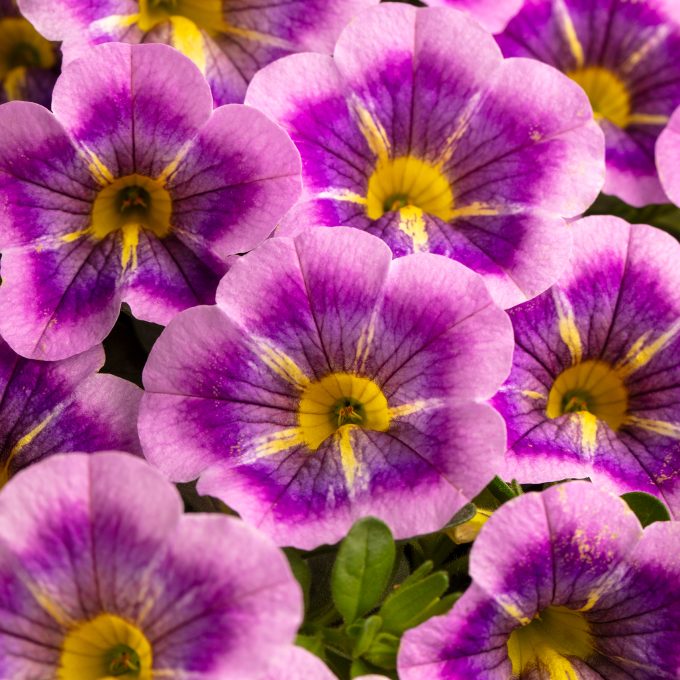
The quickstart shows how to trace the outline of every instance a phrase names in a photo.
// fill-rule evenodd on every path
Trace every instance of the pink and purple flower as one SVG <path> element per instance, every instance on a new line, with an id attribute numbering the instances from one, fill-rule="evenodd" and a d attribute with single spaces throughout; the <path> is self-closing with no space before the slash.
<path id="1" fill-rule="evenodd" d="M 619 492 L 638 490 L 660 496 L 676 516 L 680 513 L 680 282 L 680 244 L 665 232 L 645 225 L 630 225 L 617 217 L 588 217 L 574 224 L 575 249 L 568 270 L 553 288 L 534 300 L 510 310 L 516 344 L 511 375 L 492 401 L 506 421 L 508 431 L 507 476 L 529 484 L 584 476 Z"/>
<path id="2" fill-rule="evenodd" d="M 157 42 L 168 44 L 182 52 L 198 66 L 209 82 L 217 105 L 242 102 L 250 79 L 263 66 L 285 55 L 303 51 L 330 53 L 341 30 L 351 18 L 362 10 L 376 4 L 379 0 L 294 0 L 266 3 L 253 0 L 99 0 L 20 0 L 21 9 L 44 35 L 53 40 L 64 41 L 63 50 L 67 61 L 84 54 L 94 45 L 105 42 L 124 42 L 128 43 Z"/>
<path id="3" fill-rule="evenodd" d="M 483 528 L 472 549 L 470 563 L 471 586 L 446 616 L 434 618 L 405 633 L 399 653 L 399 677 L 403 680 L 508 680 L 559 679 L 578 680 L 673 680 L 680 675 L 680 595 L 676 586 L 680 577 L 680 522 L 658 522 L 643 529 L 623 501 L 585 482 L 571 482 L 517 498 L 498 509 Z"/>
<path id="4" fill-rule="evenodd" d="M 56 360 L 83 351 L 101 341 L 112 327 L 124 301 L 136 317 L 165 325 L 175 313 L 193 305 L 212 302 L 228 256 L 249 250 L 266 238 L 299 195 L 299 155 L 285 133 L 258 111 L 234 104 L 213 110 L 209 87 L 193 63 L 166 45 L 107 44 L 94 48 L 88 57 L 69 64 L 55 86 L 52 113 L 32 103 L 14 102 L 0 106 L 0 241 L 3 283 L 0 289 L 0 331 L 12 348 L 27 357 Z"/>
<path id="5" fill-rule="evenodd" d="M 493 303 L 480 277 L 461 265 L 439 255 L 419 254 L 392 261 L 389 249 L 380 239 L 352 228 L 318 228 L 294 238 L 271 239 L 235 264 L 218 287 L 217 306 L 188 309 L 173 320 L 154 346 L 144 372 L 145 393 L 140 412 L 140 435 L 146 457 L 173 481 L 198 480 L 198 493 L 216 496 L 282 544 L 308 548 L 340 540 L 357 518 L 371 514 L 387 522 L 399 539 L 438 529 L 491 479 L 502 462 L 505 437 L 500 416 L 484 402 L 498 389 L 509 368 L 512 346 L 508 316 Z"/>
<path id="6" fill-rule="evenodd" d="M 0 480 L 0 488 L 19 470 L 57 452 L 75 450 L 89 452 L 115 447 L 141 455 L 136 423 L 142 391 L 131 383 L 112 375 L 95 374 L 105 361 L 103 348 L 98 346 L 66 360 L 51 362 L 38 361 L 22 358 L 0 339 Z"/>
<path id="7" fill-rule="evenodd" d="M 252 81 L 245 100 L 267 113 L 290 133 L 303 158 L 304 197 L 277 233 L 288 236 L 312 225 L 350 225 L 385 239 L 396 256 L 426 251 L 454 258 L 482 275 L 498 303 L 507 307 L 534 297 L 555 282 L 564 267 L 571 247 L 571 234 L 563 218 L 581 214 L 597 196 L 604 177 L 603 138 L 584 92 L 564 75 L 531 59 L 503 59 L 496 42 L 475 21 L 450 8 L 421 8 L 389 3 L 366 11 L 342 32 L 332 57 L 316 54 L 292 55 L 266 67 Z"/>
<path id="8" fill-rule="evenodd" d="M 533 58 L 549 64 L 565 73 L 582 87 L 588 95 L 596 116 L 605 134 L 607 171 L 604 190 L 635 206 L 667 202 L 654 165 L 654 148 L 657 137 L 680 102 L 680 77 L 677 72 L 680 59 L 680 4 L 673 0 L 642 2 L 623 0 L 526 0 L 522 9 L 497 39 L 506 56 Z"/>
<path id="9" fill-rule="evenodd" d="M 265 672 L 270 660 L 292 643 L 302 615 L 302 595 L 284 556 L 265 536 L 235 519 L 220 515 L 183 515 L 179 493 L 145 462 L 122 453 L 72 454 L 55 456 L 18 475 L 0 494 L 0 677 L 21 680 L 56 678 L 67 680 L 99 680 L 107 676 L 144 680 L 166 677 L 199 679 L 236 678 L 255 679 Z"/>

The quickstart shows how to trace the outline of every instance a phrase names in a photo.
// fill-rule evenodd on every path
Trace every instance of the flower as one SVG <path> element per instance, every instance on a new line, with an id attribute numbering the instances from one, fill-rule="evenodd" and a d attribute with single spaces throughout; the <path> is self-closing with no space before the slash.
<path id="1" fill-rule="evenodd" d="M 512 373 L 492 402 L 507 422 L 508 434 L 507 477 L 528 483 L 589 476 L 598 483 L 619 491 L 642 490 L 662 497 L 676 515 L 680 510 L 680 366 L 677 359 L 680 348 L 680 245 L 670 235 L 647 225 L 630 225 L 617 217 L 588 217 L 574 224 L 575 248 L 569 269 L 549 292 L 510 311 L 516 343 Z"/>
<path id="2" fill-rule="evenodd" d="M 494 513 L 474 543 L 470 557 L 472 585 L 445 616 L 434 618 L 405 633 L 397 662 L 401 680 L 494 680 L 544 678 L 578 680 L 628 678 L 639 680 L 673 680 L 680 672 L 680 614 L 677 584 L 680 577 L 680 522 L 659 522 L 642 530 L 635 516 L 620 499 L 585 482 L 572 482 L 515 498 Z"/>
<path id="3" fill-rule="evenodd" d="M 14 102 L 0 106 L 0 240 L 3 284 L 0 290 L 0 332 L 15 351 L 32 358 L 59 359 L 84 350 L 101 341 L 115 323 L 122 300 L 128 303 L 136 317 L 165 325 L 180 309 L 211 301 L 228 256 L 251 249 L 270 234 L 278 218 L 292 205 L 299 193 L 299 156 L 286 134 L 262 114 L 239 104 L 213 110 L 209 87 L 194 65 L 170 46 L 107 44 L 93 49 L 89 57 L 69 64 L 55 87 L 52 113 L 34 104 Z"/>
<path id="4" fill-rule="evenodd" d="M 12 100 L 27 100 L 49 106 L 53 87 L 58 74 L 60 61 L 57 46 L 44 39 L 27 20 L 21 16 L 13 0 L 0 0 L 0 104 Z"/>
<path id="5" fill-rule="evenodd" d="M 284 678 L 288 680 L 338 680 L 330 670 L 320 659 L 310 652 L 302 648 L 294 646 L 284 648 L 272 661 L 265 673 L 259 680 L 280 680 Z M 379 678 L 376 680 L 387 680 Z M 366 675 L 362 680 L 366 680 Z"/>
<path id="6" fill-rule="evenodd" d="M 492 396 L 508 372 L 512 341 L 507 317 L 491 300 L 480 278 L 463 266 L 439 255 L 419 254 L 392 262 L 388 247 L 376 237 L 351 228 L 313 229 L 294 239 L 274 238 L 238 261 L 220 283 L 216 306 L 187 310 L 170 323 L 153 348 L 144 371 L 145 388 L 139 426 L 145 457 L 174 482 L 198 479 L 198 492 L 218 497 L 281 544 L 306 548 L 340 540 L 357 518 L 372 514 L 389 524 L 397 539 L 436 530 L 489 482 L 501 461 L 505 438 L 497 412 L 479 401 Z"/>
<path id="7" fill-rule="evenodd" d="M 252 81 L 245 100 L 268 114 L 290 132 L 303 158 L 304 200 L 285 221 L 278 234 L 287 236 L 311 225 L 347 225 L 366 230 L 386 240 L 396 256 L 425 251 L 450 256 L 483 275 L 498 304 L 509 307 L 539 294 L 555 281 L 564 267 L 572 239 L 562 217 L 581 214 L 596 197 L 603 179 L 603 140 L 584 93 L 563 75 L 532 60 L 503 60 L 495 41 L 471 19 L 446 7 L 422 9 L 389 3 L 367 11 L 343 31 L 332 58 L 322 55 L 293 55 L 264 68 Z"/>
<path id="8" fill-rule="evenodd" d="M 301 620 L 302 596 L 283 554 L 255 529 L 224 515 L 184 515 L 178 492 L 143 461 L 121 453 L 60 454 L 18 475 L 0 494 L 0 677 L 18 680 L 47 677 L 62 680 L 98 680 L 105 677 L 133 677 L 143 680 L 159 677 L 255 679 L 282 646 L 291 644 Z"/>
<path id="9" fill-rule="evenodd" d="M 142 391 L 135 385 L 113 375 L 95 374 L 104 362 L 104 350 L 100 345 L 67 360 L 52 362 L 36 361 L 19 357 L 0 337 L 0 442 L 0 488 L 19 470 L 59 451 L 76 450 L 89 452 L 111 447 L 119 447 L 140 455 L 141 449 L 137 434 L 136 421 Z"/>
<path id="10" fill-rule="evenodd" d="M 680 173 L 677 166 L 677 155 L 680 148 L 680 106 L 674 113 L 665 129 L 660 134 L 655 148 L 657 169 L 661 183 L 666 194 L 673 203 L 680 206 Z"/>
<path id="11" fill-rule="evenodd" d="M 592 2 L 581 0 L 527 0 L 519 13 L 497 39 L 505 55 L 536 58 L 558 68 L 581 86 L 588 95 L 598 120 L 605 134 L 607 173 L 603 191 L 636 206 L 667 202 L 654 165 L 654 145 L 669 116 L 680 103 L 680 80 L 676 79 L 677 65 L 680 60 L 680 5 L 674 1 L 661 0 L 654 2 Z"/>
<path id="12" fill-rule="evenodd" d="M 494 33 L 502 31 L 510 20 L 520 9 L 524 0 L 426 0 L 426 4 L 431 7 L 450 7 L 467 13 L 478 21 L 487 30 Z"/>
<path id="13" fill-rule="evenodd" d="M 288 0 L 276 3 L 264 3 L 253 0 L 102 0 L 95 2 L 84 0 L 20 0 L 21 9 L 42 34 L 54 40 L 63 40 L 66 61 L 85 54 L 92 45 L 104 42 L 158 42 L 171 45 L 192 59 L 206 77 L 210 85 L 217 105 L 242 102 L 249 81 L 258 69 L 282 56 L 301 51 L 330 52 L 339 33 L 352 16 L 380 0 Z"/>

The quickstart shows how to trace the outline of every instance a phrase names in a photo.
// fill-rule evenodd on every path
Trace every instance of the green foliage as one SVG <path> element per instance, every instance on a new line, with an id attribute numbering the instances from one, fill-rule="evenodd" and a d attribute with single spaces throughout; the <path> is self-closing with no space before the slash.
<path id="1" fill-rule="evenodd" d="M 644 492 L 631 492 L 621 496 L 638 518 L 643 527 L 645 527 L 657 521 L 669 521 L 671 518 L 668 510 L 664 503 L 655 497 Z"/>
<path id="2" fill-rule="evenodd" d="M 346 622 L 351 623 L 374 607 L 387 587 L 396 556 L 396 548 L 389 528 L 378 520 L 370 517 L 359 520 L 352 528 L 341 544 L 333 570 L 331 581 L 333 601 Z"/>

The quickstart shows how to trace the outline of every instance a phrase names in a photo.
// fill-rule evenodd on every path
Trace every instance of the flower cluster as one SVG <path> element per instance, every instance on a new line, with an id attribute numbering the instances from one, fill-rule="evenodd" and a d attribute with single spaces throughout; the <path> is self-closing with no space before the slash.
<path id="1" fill-rule="evenodd" d="M 400 680 L 672 680 L 680 677 L 680 30 L 680 9 L 673 0 L 430 0 L 426 2 L 363 0 L 0 0 L 0 680 Z"/>

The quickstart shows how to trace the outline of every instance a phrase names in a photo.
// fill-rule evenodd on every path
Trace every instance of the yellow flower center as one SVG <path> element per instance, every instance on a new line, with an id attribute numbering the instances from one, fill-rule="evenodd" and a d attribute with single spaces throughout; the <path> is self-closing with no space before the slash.
<path id="1" fill-rule="evenodd" d="M 173 17 L 183 17 L 189 20 L 199 27 L 207 30 L 216 29 L 222 24 L 223 4 L 222 0 L 139 0 L 140 13 L 137 23 L 142 31 L 149 31 L 159 24 L 169 20 Z"/>
<path id="2" fill-rule="evenodd" d="M 586 412 L 607 423 L 612 430 L 617 430 L 622 424 L 626 415 L 628 404 L 627 390 L 620 375 L 607 363 L 597 360 L 586 360 L 563 371 L 556 379 L 549 393 L 546 414 L 549 418 L 557 418 L 565 414 Z"/>
<path id="3" fill-rule="evenodd" d="M 298 425 L 300 429 L 301 437 L 311 450 L 315 450 L 330 436 L 344 426 L 354 426 L 377 431 L 387 431 L 390 419 L 387 401 L 383 393 L 376 383 L 369 379 L 346 373 L 332 373 L 320 380 L 309 384 L 303 392 L 298 409 Z"/>
<path id="4" fill-rule="evenodd" d="M 517 676 L 528 673 L 535 668 L 547 672 L 547 677 L 568 680 L 578 680 L 579 676 L 568 657 L 586 659 L 592 655 L 594 649 L 587 619 L 580 613 L 562 606 L 550 606 L 541 612 L 533 621 L 513 631 L 508 641 L 508 653 L 512 666 L 513 675 Z"/>
<path id="5" fill-rule="evenodd" d="M 454 201 L 452 190 L 448 180 L 442 173 L 440 168 L 412 156 L 403 156 L 395 159 L 384 158 L 378 161 L 376 168 L 369 179 L 367 191 L 367 215 L 372 219 L 378 219 L 386 213 L 409 208 L 417 208 L 430 215 L 446 220 L 452 218 Z"/>
<path id="6" fill-rule="evenodd" d="M 135 626 L 115 615 L 102 614 L 94 619 L 81 624 L 68 633 L 63 643 L 57 680 L 108 680 L 112 678 L 122 678 L 126 680 L 151 680 L 153 675 L 151 646 L 144 634 Z"/>
<path id="7" fill-rule="evenodd" d="M 161 182 L 141 175 L 133 174 L 115 180 L 103 188 L 97 196 L 93 205 L 90 232 L 95 239 L 102 239 L 118 231 L 122 237 L 122 262 L 124 269 L 131 260 L 136 267 L 136 250 L 138 243 L 140 230 L 145 229 L 160 238 L 167 236 L 171 229 L 172 199 Z"/>
<path id="8" fill-rule="evenodd" d="M 0 79 L 9 100 L 22 99 L 25 80 L 26 70 L 33 67 L 44 68 L 51 68 L 56 64 L 55 52 L 51 43 L 41 36 L 27 20 L 17 17 L 0 18 Z"/>
<path id="9" fill-rule="evenodd" d="M 630 121 L 631 107 L 631 97 L 625 84 L 611 71 L 602 67 L 590 66 L 566 73 L 567 75 L 584 89 L 591 103 L 596 119 L 606 119 L 621 128 L 626 128 Z"/>

